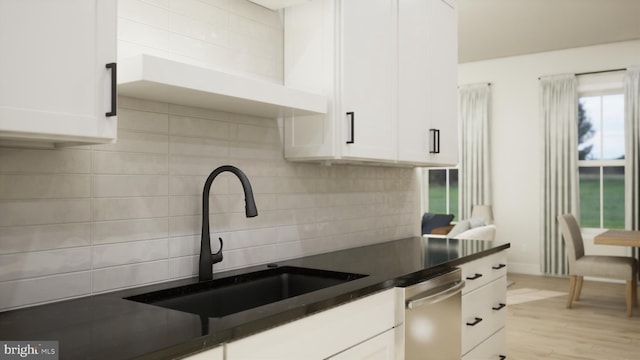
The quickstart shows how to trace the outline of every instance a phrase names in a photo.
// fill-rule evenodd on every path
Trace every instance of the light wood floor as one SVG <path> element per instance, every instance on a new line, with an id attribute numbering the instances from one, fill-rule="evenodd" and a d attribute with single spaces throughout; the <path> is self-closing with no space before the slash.
<path id="1" fill-rule="evenodd" d="M 627 318 L 626 313 L 624 284 L 607 283 L 585 280 L 580 301 L 574 302 L 571 309 L 565 308 L 570 279 L 553 277 L 509 274 L 507 279 L 516 283 L 509 287 L 507 300 L 519 298 L 507 307 L 507 358 L 518 360 L 563 359 L 584 359 L 605 360 L 640 359 L 640 308 L 633 308 L 633 317 Z M 530 299 L 522 299 L 528 293 L 532 295 Z M 536 290 L 542 296 L 536 297 Z M 558 297 L 558 292 L 565 293 Z"/>

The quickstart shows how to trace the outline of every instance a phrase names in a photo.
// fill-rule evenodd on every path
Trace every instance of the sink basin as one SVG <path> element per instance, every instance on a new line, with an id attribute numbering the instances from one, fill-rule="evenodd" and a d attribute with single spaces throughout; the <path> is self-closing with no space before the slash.
<path id="1" fill-rule="evenodd" d="M 134 301 L 191 313 L 208 317 L 221 317 L 300 295 L 364 277 L 367 275 L 285 266 L 240 275 L 142 294 L 125 298 Z"/>

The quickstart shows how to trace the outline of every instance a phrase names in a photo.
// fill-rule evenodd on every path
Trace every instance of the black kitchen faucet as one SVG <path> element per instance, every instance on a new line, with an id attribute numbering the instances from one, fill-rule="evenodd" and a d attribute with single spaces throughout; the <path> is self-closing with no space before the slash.
<path id="1" fill-rule="evenodd" d="M 246 175 L 239 169 L 233 166 L 225 165 L 217 168 L 209 175 L 205 183 L 203 191 L 202 209 L 202 221 L 201 244 L 199 260 L 199 281 L 212 280 L 212 265 L 222 261 L 223 257 L 222 253 L 223 241 L 219 237 L 220 248 L 216 253 L 212 253 L 210 241 L 209 216 L 209 197 L 211 185 L 216 177 L 223 172 L 230 172 L 236 175 L 239 179 L 243 188 L 245 199 L 246 217 L 254 217 L 258 215 L 254 199 L 251 185 Z"/>

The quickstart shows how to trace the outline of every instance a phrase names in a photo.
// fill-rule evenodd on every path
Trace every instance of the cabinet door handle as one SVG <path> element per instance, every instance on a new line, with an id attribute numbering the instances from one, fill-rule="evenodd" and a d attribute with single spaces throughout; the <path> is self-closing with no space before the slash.
<path id="1" fill-rule="evenodd" d="M 484 319 L 477 317 L 475 317 L 474 321 L 470 322 L 467 322 L 466 325 L 469 326 L 474 326 L 481 322 Z"/>
<path id="2" fill-rule="evenodd" d="M 428 152 L 432 154 L 436 154 L 440 153 L 440 130 L 438 129 L 429 129 L 430 132 L 432 137 L 432 145 L 430 151 Z"/>
<path id="3" fill-rule="evenodd" d="M 506 304 L 504 303 L 499 303 L 499 305 L 497 306 L 492 307 L 492 311 L 493 310 L 497 311 L 500 310 L 506 306 Z"/>
<path id="4" fill-rule="evenodd" d="M 477 273 L 476 272 L 473 276 L 469 276 L 465 278 L 468 280 L 474 280 L 479 278 L 483 276 L 483 274 Z"/>
<path id="5" fill-rule="evenodd" d="M 499 269 L 506 267 L 506 264 L 497 264 L 499 265 L 492 266 L 492 269 L 498 270 Z"/>
<path id="6" fill-rule="evenodd" d="M 355 135 L 354 132 L 355 117 L 354 112 L 348 112 L 345 114 L 349 117 L 350 123 L 350 135 L 349 140 L 346 141 L 346 144 L 354 144 Z"/>
<path id="7" fill-rule="evenodd" d="M 499 360 L 504 360 L 508 357 L 504 355 L 499 355 Z"/>
<path id="8" fill-rule="evenodd" d="M 106 68 L 111 70 L 111 110 L 105 114 L 107 117 L 116 116 L 117 114 L 117 66 L 115 62 L 106 64 Z"/>

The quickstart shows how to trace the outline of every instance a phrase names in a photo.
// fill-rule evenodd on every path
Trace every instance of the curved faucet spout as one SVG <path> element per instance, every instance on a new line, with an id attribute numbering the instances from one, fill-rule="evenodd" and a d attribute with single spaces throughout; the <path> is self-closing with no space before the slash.
<path id="1" fill-rule="evenodd" d="M 217 168 L 209 175 L 205 182 L 202 201 L 202 221 L 201 244 L 199 260 L 199 281 L 212 280 L 212 264 L 222 261 L 222 239 L 220 239 L 220 250 L 213 255 L 211 251 L 209 221 L 209 198 L 211 185 L 216 177 L 223 172 L 230 172 L 237 176 L 240 181 L 243 188 L 245 199 L 245 211 L 247 217 L 254 217 L 258 215 L 251 185 L 246 175 L 239 169 L 230 165 L 225 165 Z"/>

